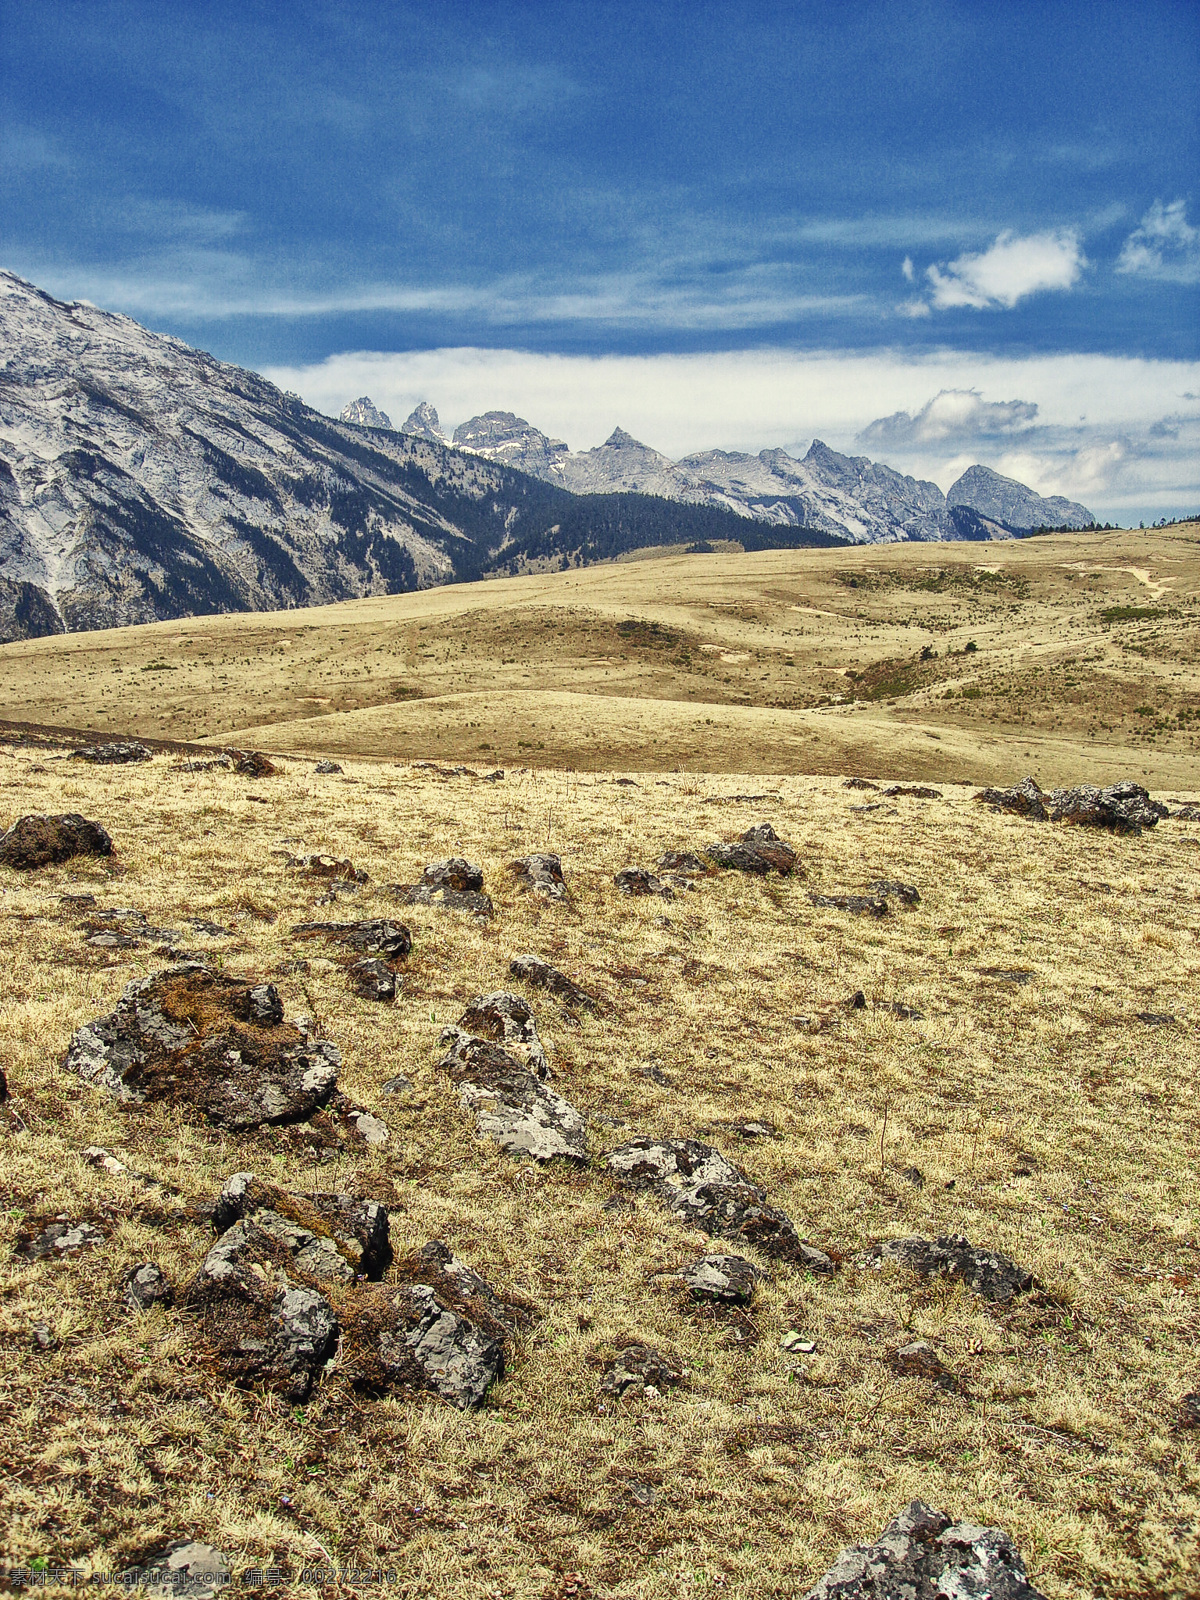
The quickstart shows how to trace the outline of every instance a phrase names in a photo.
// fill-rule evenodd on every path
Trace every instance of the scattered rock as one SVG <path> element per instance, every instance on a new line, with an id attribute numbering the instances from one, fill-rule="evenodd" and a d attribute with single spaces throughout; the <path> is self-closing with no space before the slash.
<path id="1" fill-rule="evenodd" d="M 682 1222 L 715 1236 L 736 1240 L 756 1248 L 769 1257 L 786 1260 L 814 1272 L 832 1272 L 834 1263 L 827 1255 L 800 1240 L 790 1219 L 780 1210 L 767 1204 L 763 1193 L 713 1147 L 695 1139 L 656 1140 L 643 1137 L 632 1140 L 610 1152 L 605 1161 L 610 1174 L 631 1187 L 653 1191 Z"/>
<path id="2" fill-rule="evenodd" d="M 855 991 L 841 1002 L 841 1008 L 846 1011 L 853 1011 L 865 1009 L 867 1005 L 866 997 L 863 991 L 860 989 Z"/>
<path id="3" fill-rule="evenodd" d="M 381 1092 L 390 1095 L 407 1095 L 413 1093 L 414 1087 L 410 1079 L 403 1074 L 395 1074 L 382 1085 Z"/>
<path id="4" fill-rule="evenodd" d="M 674 899 L 674 889 L 654 874 L 642 868 L 631 868 L 620 871 L 614 875 L 614 882 L 620 891 L 627 896 L 641 896 L 654 895 L 669 900 Z"/>
<path id="5" fill-rule="evenodd" d="M 1181 820 L 1189 822 L 1200 822 L 1200 804 L 1188 803 L 1181 806 L 1171 814 L 1174 820 Z"/>
<path id="6" fill-rule="evenodd" d="M 149 940 L 171 941 L 179 936 L 179 929 L 151 926 L 143 912 L 135 908 L 123 907 L 95 911 L 85 924 L 89 931 L 85 943 L 92 948 L 128 948 Z"/>
<path id="7" fill-rule="evenodd" d="M 309 937 L 324 936 L 336 942 L 345 944 L 365 954 L 381 956 L 393 960 L 409 955 L 412 947 L 411 933 L 407 926 L 384 919 L 367 919 L 350 923 L 328 922 L 311 922 L 295 925 L 291 931 L 293 936 Z"/>
<path id="8" fill-rule="evenodd" d="M 557 968 L 534 955 L 528 954 L 513 958 L 510 964 L 510 975 L 523 980 L 534 987 L 544 988 L 561 998 L 569 1006 L 594 1011 L 599 1007 L 596 999 Z"/>
<path id="9" fill-rule="evenodd" d="M 124 1281 L 123 1291 L 126 1302 L 133 1310 L 145 1310 L 154 1305 L 171 1306 L 174 1300 L 174 1289 L 156 1263 L 146 1262 L 131 1269 Z"/>
<path id="10" fill-rule="evenodd" d="M 1179 1404 L 1177 1416 L 1177 1424 L 1180 1428 L 1189 1429 L 1200 1428 L 1200 1390 L 1185 1394 Z"/>
<path id="11" fill-rule="evenodd" d="M 139 742 L 113 742 L 82 747 L 71 752 L 72 758 L 86 761 L 95 764 L 121 764 L 148 761 L 152 759 L 152 752 L 149 747 Z"/>
<path id="12" fill-rule="evenodd" d="M 1034 1288 L 1036 1281 L 1031 1273 L 1000 1252 L 974 1246 L 962 1235 L 947 1235 L 931 1241 L 920 1237 L 906 1237 L 878 1244 L 860 1258 L 860 1265 L 877 1270 L 887 1261 L 906 1265 L 921 1277 L 942 1276 L 956 1279 L 989 1302 L 1004 1303 Z"/>
<path id="13" fill-rule="evenodd" d="M 876 802 L 855 806 L 851 806 L 850 811 L 861 814 L 877 812 L 885 810 L 894 813 L 894 808 L 885 807 L 881 802 Z"/>
<path id="14" fill-rule="evenodd" d="M 184 919 L 197 933 L 207 937 L 216 938 L 225 938 L 232 937 L 231 930 L 217 923 L 205 919 L 188 917 Z"/>
<path id="15" fill-rule="evenodd" d="M 943 799 L 942 792 L 932 787 L 916 785 L 894 785 L 882 790 L 883 794 L 888 798 L 901 797 L 909 797 L 921 799 Z"/>
<path id="16" fill-rule="evenodd" d="M 389 892 L 403 903 L 433 905 L 445 910 L 463 910 L 483 919 L 490 918 L 494 913 L 492 898 L 483 892 L 483 873 L 479 866 L 461 857 L 426 865 L 421 882 L 414 885 L 399 884 L 390 886 Z"/>
<path id="17" fill-rule="evenodd" d="M 0 1105 L 7 1101 L 9 1093 L 6 1074 L 2 1068 L 0 1068 Z"/>
<path id="18" fill-rule="evenodd" d="M 933 1346 L 925 1340 L 912 1342 L 888 1353 L 887 1364 L 897 1376 L 925 1378 L 946 1389 L 957 1389 L 959 1385 L 956 1376 L 944 1364 Z"/>
<path id="19" fill-rule="evenodd" d="M 660 870 L 681 878 L 691 878 L 709 875 L 711 866 L 699 855 L 690 851 L 673 849 L 663 853 L 656 864 Z"/>
<path id="20" fill-rule="evenodd" d="M 941 1597 L 978 1597 L 983 1600 L 1045 1600 L 1028 1582 L 1024 1562 L 1008 1535 L 1000 1528 L 953 1522 L 949 1515 L 915 1500 L 884 1529 L 875 1545 L 845 1549 L 825 1576 L 804 1596 L 804 1600 L 937 1600 Z"/>
<path id="21" fill-rule="evenodd" d="M 365 870 L 356 868 L 348 858 L 336 858 L 321 853 L 287 857 L 285 865 L 289 869 L 303 872 L 310 876 L 360 885 L 369 882 L 369 876 Z"/>
<path id="22" fill-rule="evenodd" d="M 852 777 L 843 782 L 842 787 L 846 789 L 859 790 L 878 791 L 879 786 L 871 781 L 857 777 Z"/>
<path id="23" fill-rule="evenodd" d="M 173 770 L 187 772 L 205 772 L 218 769 L 227 770 L 232 770 L 234 764 L 230 756 L 224 754 L 209 760 L 190 759 L 177 762 Z"/>
<path id="24" fill-rule="evenodd" d="M 544 1161 L 559 1157 L 578 1162 L 586 1159 L 586 1125 L 577 1110 L 548 1086 L 549 1066 L 528 1004 L 519 997 L 505 992 L 483 996 L 466 1009 L 458 1025 L 443 1029 L 440 1042 L 451 1048 L 437 1065 L 454 1082 L 464 1107 L 475 1114 L 478 1135 L 492 1139 L 508 1153 Z"/>
<path id="25" fill-rule="evenodd" d="M 885 898 L 898 898 L 903 904 L 911 906 L 920 903 L 921 896 L 915 886 L 892 880 L 875 880 L 868 885 L 869 892 L 873 895 Z"/>
<path id="26" fill-rule="evenodd" d="M 78 814 L 34 815 L 21 816 L 0 838 L 0 864 L 17 870 L 31 870 L 65 861 L 80 855 L 109 856 L 114 851 L 111 837 L 102 826 Z"/>
<path id="27" fill-rule="evenodd" d="M 342 766 L 335 761 L 326 759 L 317 762 L 314 769 L 315 773 L 321 775 L 331 775 L 342 774 L 343 770 Z"/>
<path id="28" fill-rule="evenodd" d="M 919 1021 L 924 1020 L 924 1013 L 919 1009 L 903 1002 L 893 1001 L 875 1002 L 874 1009 L 878 1011 L 885 1011 L 902 1020 L 911 1021 Z"/>
<path id="29" fill-rule="evenodd" d="M 224 753 L 232 764 L 232 770 L 242 775 L 258 778 L 277 774 L 279 769 L 264 752 L 230 749 Z"/>
<path id="30" fill-rule="evenodd" d="M 600 1381 L 600 1389 L 603 1394 L 619 1399 L 626 1395 L 654 1397 L 667 1389 L 678 1385 L 683 1380 L 683 1371 L 679 1364 L 651 1345 L 634 1344 L 622 1351 L 606 1366 Z"/>
<path id="31" fill-rule="evenodd" d="M 391 1135 L 386 1122 L 362 1108 L 348 1104 L 344 1107 L 330 1108 L 339 1111 L 348 1130 L 365 1144 L 375 1146 L 387 1143 Z"/>
<path id="32" fill-rule="evenodd" d="M 1170 815 L 1169 809 L 1160 802 L 1154 801 L 1141 785 L 1128 781 L 1102 788 L 1085 784 L 1044 793 L 1031 776 L 1007 789 L 984 789 L 973 797 L 995 810 L 1004 810 L 1036 820 L 1047 820 L 1103 828 L 1114 832 L 1137 834 L 1144 828 L 1156 826 L 1159 819 Z"/>
<path id="33" fill-rule="evenodd" d="M 773 869 L 783 875 L 791 875 L 796 871 L 797 851 L 780 839 L 770 824 L 761 824 L 747 830 L 736 842 L 719 842 L 709 847 L 707 854 L 719 867 L 756 874 L 767 874 Z"/>
<path id="34" fill-rule="evenodd" d="M 45 1351 L 52 1351 L 58 1347 L 58 1341 L 52 1329 L 48 1324 L 40 1322 L 30 1323 L 30 1329 L 35 1346 L 39 1349 Z"/>
<path id="35" fill-rule="evenodd" d="M 914 1165 L 907 1168 L 901 1173 L 901 1177 L 917 1189 L 924 1188 L 925 1178 L 921 1170 Z"/>
<path id="36" fill-rule="evenodd" d="M 126 1588 L 133 1588 L 148 1600 L 176 1600 L 179 1596 L 191 1600 L 214 1600 L 231 1582 L 230 1562 L 223 1554 L 208 1544 L 190 1540 L 178 1540 L 148 1559 L 145 1565 L 120 1573 L 120 1580 Z"/>
<path id="37" fill-rule="evenodd" d="M 76 1030 L 63 1065 L 85 1082 L 121 1101 L 138 1104 L 159 1101 L 191 1106 L 219 1126 L 241 1129 L 308 1118 L 334 1092 L 340 1053 L 332 1043 L 316 1040 L 283 1018 L 282 1002 L 273 984 L 254 985 L 213 971 L 199 962 L 181 963 L 127 984 L 114 1012 Z"/>
<path id="38" fill-rule="evenodd" d="M 810 893 L 808 898 L 815 907 L 833 908 L 847 911 L 857 915 L 868 915 L 879 919 L 889 914 L 889 906 L 887 899 L 875 896 L 866 896 L 854 894 L 841 894 L 829 895 Z"/>
<path id="39" fill-rule="evenodd" d="M 1005 789 L 986 788 L 974 794 L 973 799 L 988 806 L 995 811 L 1004 811 L 1036 820 L 1046 820 L 1048 813 L 1045 807 L 1043 793 L 1033 777 L 1028 775 L 1024 780 Z"/>
<path id="40" fill-rule="evenodd" d="M 67 1216 L 61 1216 L 48 1224 L 35 1234 L 23 1231 L 18 1233 L 14 1245 L 14 1253 L 33 1260 L 49 1257 L 61 1257 L 79 1250 L 95 1247 L 104 1243 L 104 1235 L 88 1221 L 71 1221 Z"/>
<path id="41" fill-rule="evenodd" d="M 79 911 L 96 907 L 97 902 L 94 894 L 87 892 L 67 893 L 60 896 L 60 901 L 69 911 Z"/>
<path id="42" fill-rule="evenodd" d="M 358 1386 L 377 1392 L 395 1388 L 432 1390 L 460 1409 L 478 1408 L 492 1383 L 503 1373 L 506 1338 L 527 1319 L 527 1308 L 501 1299 L 480 1276 L 455 1257 L 445 1243 L 433 1241 L 397 1265 L 387 1286 L 362 1292 L 345 1312 L 346 1368 Z"/>
<path id="43" fill-rule="evenodd" d="M 532 891 L 553 899 L 564 899 L 567 891 L 560 858 L 553 853 L 534 853 L 512 862 L 509 866 L 516 878 L 519 887 L 527 891 Z"/>
<path id="44" fill-rule="evenodd" d="M 381 1279 L 391 1260 L 388 1213 L 380 1203 L 339 1194 L 294 1195 L 248 1171 L 227 1178 L 211 1210 L 214 1229 L 222 1235 L 239 1222 L 248 1220 L 262 1227 L 283 1243 L 302 1269 L 326 1282 L 350 1282 L 358 1278 Z"/>
<path id="45" fill-rule="evenodd" d="M 349 972 L 357 994 L 363 998 L 376 1001 L 389 1001 L 395 999 L 397 988 L 397 978 L 395 972 L 384 962 L 377 958 L 365 957 L 351 964 Z"/>
<path id="46" fill-rule="evenodd" d="M 660 1068 L 653 1063 L 639 1070 L 642 1076 L 653 1082 L 660 1087 L 672 1087 L 673 1080 Z"/>
<path id="47" fill-rule="evenodd" d="M 980 975 L 1018 986 L 1027 985 L 1032 979 L 1034 975 L 1032 971 L 1027 969 L 1015 969 L 996 967 L 978 969 Z"/>
<path id="48" fill-rule="evenodd" d="M 746 1122 L 731 1124 L 731 1131 L 738 1137 L 747 1141 L 754 1141 L 762 1139 L 768 1139 L 776 1137 L 777 1130 L 773 1124 L 766 1121 L 755 1120 Z"/>
<path id="49" fill-rule="evenodd" d="M 695 1299 L 736 1304 L 748 1304 L 752 1298 L 761 1273 L 751 1262 L 738 1255 L 708 1254 L 699 1258 L 683 1271 L 680 1277 Z"/>

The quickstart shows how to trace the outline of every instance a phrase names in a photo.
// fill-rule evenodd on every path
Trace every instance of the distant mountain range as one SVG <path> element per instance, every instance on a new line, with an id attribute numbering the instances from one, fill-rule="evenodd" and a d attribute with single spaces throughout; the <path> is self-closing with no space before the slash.
<path id="1" fill-rule="evenodd" d="M 945 496 L 935 483 L 914 478 L 863 457 L 844 456 L 817 439 L 801 460 L 778 448 L 754 455 L 713 450 L 696 453 L 675 462 L 617 427 L 603 445 L 576 453 L 511 412 L 489 411 L 457 427 L 451 441 L 441 430 L 435 408 L 423 401 L 402 426 L 402 433 L 443 442 L 495 462 L 500 462 L 577 493 L 645 493 L 691 504 L 727 508 L 739 516 L 775 526 L 814 529 L 851 542 L 1009 537 L 1040 528 L 1084 527 L 1096 521 L 1089 509 L 1060 497 L 1043 498 L 1025 486 L 978 464 L 968 469 Z M 391 422 L 365 397 L 344 408 L 342 419 L 387 429 Z"/>
<path id="2" fill-rule="evenodd" d="M 0 272 L 0 641 L 218 612 L 297 607 L 502 574 L 584 564 L 643 547 L 736 542 L 749 549 L 833 545 L 871 539 L 1011 536 L 1013 529 L 1063 520 L 1022 486 L 975 467 L 956 486 L 968 498 L 949 506 L 937 488 L 815 443 L 802 463 L 777 450 L 754 457 L 711 452 L 674 464 L 618 430 L 604 446 L 576 454 L 507 413 L 474 418 L 446 442 L 432 406 L 419 405 L 399 431 L 364 397 L 335 422 L 261 377 L 83 302 L 63 303 L 12 274 Z M 1071 520 L 1092 521 L 1083 507 L 1066 507 Z"/>

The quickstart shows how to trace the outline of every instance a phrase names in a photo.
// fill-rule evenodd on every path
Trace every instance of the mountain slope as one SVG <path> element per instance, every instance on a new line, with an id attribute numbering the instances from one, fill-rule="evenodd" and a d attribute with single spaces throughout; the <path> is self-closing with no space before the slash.
<path id="1" fill-rule="evenodd" d="M 949 489 L 947 500 L 951 506 L 965 506 L 1011 530 L 1023 532 L 1038 528 L 1083 528 L 1095 523 L 1095 516 L 1085 507 L 1059 496 L 1042 497 L 1018 481 L 1004 476 L 982 465 L 973 465 Z"/>
<path id="2" fill-rule="evenodd" d="M 612 554 L 625 547 L 735 536 L 736 520 L 727 514 L 642 498 L 616 512 L 608 499 L 593 520 L 587 499 L 439 441 L 435 414 L 420 417 L 421 431 L 396 433 L 365 396 L 347 410 L 362 421 L 332 421 L 258 376 L 87 304 L 60 302 L 13 275 L 0 272 L 0 641 L 196 614 L 306 606 L 519 570 L 531 560 L 554 565 Z"/>

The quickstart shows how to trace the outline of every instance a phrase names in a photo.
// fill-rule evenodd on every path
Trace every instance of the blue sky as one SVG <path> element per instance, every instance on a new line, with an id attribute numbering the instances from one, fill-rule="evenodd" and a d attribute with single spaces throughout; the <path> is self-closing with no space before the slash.
<path id="1" fill-rule="evenodd" d="M 4 2 L 0 42 L 0 263 L 65 296 L 89 298 L 278 378 L 328 410 L 366 390 L 393 412 L 427 396 L 451 424 L 486 406 L 513 407 L 578 448 L 598 443 L 618 420 L 672 454 L 708 446 L 803 448 L 814 434 L 942 480 L 966 459 L 980 459 L 1126 520 L 1200 508 L 1200 8 L 1193 3 L 751 4 L 306 4 Z"/>

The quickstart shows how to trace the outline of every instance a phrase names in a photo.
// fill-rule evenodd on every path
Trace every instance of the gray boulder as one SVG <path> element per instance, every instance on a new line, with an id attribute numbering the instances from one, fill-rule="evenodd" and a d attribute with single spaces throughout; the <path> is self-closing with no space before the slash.
<path id="1" fill-rule="evenodd" d="M 709 847 L 707 853 L 710 859 L 720 867 L 760 875 L 775 871 L 783 875 L 791 875 L 796 871 L 797 852 L 780 838 L 769 824 L 764 823 L 748 829 L 739 839 L 731 842 L 717 842 Z"/>
<path id="2" fill-rule="evenodd" d="M 876 1270 L 891 1262 L 906 1266 L 922 1277 L 945 1277 L 956 1279 L 988 1301 L 1005 1303 L 1037 1286 L 1034 1275 L 1001 1252 L 973 1246 L 963 1235 L 949 1235 L 930 1240 L 915 1236 L 896 1239 L 878 1244 L 859 1258 L 859 1265 Z"/>
<path id="3" fill-rule="evenodd" d="M 875 1544 L 846 1549 L 822 1579 L 804 1596 L 804 1600 L 972 1600 L 1045 1600 L 1028 1582 L 1024 1562 L 1007 1534 L 998 1528 L 953 1521 L 946 1512 L 936 1511 L 920 1501 L 914 1501 L 885 1528 Z"/>
<path id="4" fill-rule="evenodd" d="M 831 1257 L 800 1239 L 794 1225 L 784 1212 L 768 1204 L 762 1191 L 713 1147 L 695 1139 L 655 1140 L 643 1137 L 632 1140 L 610 1152 L 605 1163 L 611 1175 L 628 1186 L 653 1192 L 682 1222 L 717 1237 L 726 1238 L 754 1247 L 769 1257 L 785 1260 L 810 1271 L 826 1273 L 834 1271 Z"/>
<path id="5" fill-rule="evenodd" d="M 1103 788 L 1085 785 L 1051 791 L 1047 799 L 1050 820 L 1083 826 L 1097 827 L 1120 833 L 1140 833 L 1142 829 L 1155 827 L 1160 819 L 1169 815 L 1169 808 L 1152 799 L 1143 787 L 1129 780 Z"/>
<path id="6" fill-rule="evenodd" d="M 673 899 L 675 891 L 671 885 L 645 869 L 639 868 L 628 868 L 614 874 L 614 883 L 623 894 L 630 896 L 658 896 L 667 900 Z"/>
<path id="7" fill-rule="evenodd" d="M 1028 775 L 1024 780 L 1007 788 L 986 788 L 974 794 L 973 799 L 997 811 L 1004 811 L 1038 820 L 1046 820 L 1048 815 L 1044 801 L 1043 793 L 1033 777 Z"/>
<path id="8" fill-rule="evenodd" d="M 13 1253 L 35 1260 L 50 1257 L 62 1257 L 74 1252 L 104 1244 L 104 1235 L 88 1221 L 73 1221 L 64 1216 L 49 1223 L 34 1235 L 25 1230 L 17 1234 Z"/>
<path id="9" fill-rule="evenodd" d="M 330 922 L 311 922 L 295 925 L 291 931 L 294 937 L 324 937 L 367 955 L 377 955 L 389 959 L 399 959 L 410 953 L 412 945 L 411 932 L 406 925 L 392 922 L 386 919 L 366 919 L 350 923 Z"/>
<path id="10" fill-rule="evenodd" d="M 389 1217 L 385 1207 L 376 1202 L 333 1193 L 295 1195 L 247 1171 L 227 1179 L 213 1207 L 213 1226 L 219 1234 L 225 1234 L 236 1224 L 247 1219 L 266 1229 L 306 1271 L 327 1282 L 349 1282 L 361 1278 L 379 1280 L 392 1258 L 389 1236 Z"/>
<path id="11" fill-rule="evenodd" d="M 327 1102 L 335 1089 L 340 1053 L 332 1043 L 315 1039 L 283 1019 L 279 993 L 272 984 L 253 985 L 216 972 L 201 963 L 187 961 L 126 985 L 115 1011 L 78 1029 L 65 1057 L 64 1067 L 94 1088 L 132 1105 L 160 1101 L 192 1107 L 218 1126 L 239 1129 L 306 1119 Z"/>
<path id="12" fill-rule="evenodd" d="M 437 1066 L 455 1085 L 464 1108 L 474 1114 L 479 1136 L 491 1138 L 508 1153 L 544 1161 L 559 1157 L 580 1162 L 586 1159 L 586 1125 L 576 1109 L 548 1086 L 549 1066 L 528 1004 L 518 996 L 500 992 L 482 997 L 465 1011 L 458 1025 L 443 1030 L 440 1042 L 450 1048 Z"/>
<path id="13" fill-rule="evenodd" d="M 395 998 L 397 990 L 397 980 L 395 972 L 384 962 L 377 958 L 365 957 L 351 964 L 349 971 L 356 992 L 363 998 L 378 1001 L 389 1001 Z"/>
<path id="14" fill-rule="evenodd" d="M 462 910 L 484 920 L 494 915 L 493 901 L 483 890 L 482 868 L 462 857 L 428 864 L 419 883 L 411 885 L 399 884 L 391 886 L 389 892 L 402 903 L 431 905 L 443 910 Z"/>
<path id="15" fill-rule="evenodd" d="M 514 874 L 519 887 L 551 899 L 564 899 L 567 891 L 560 858 L 553 853 L 533 853 L 510 863 L 510 869 Z"/>

